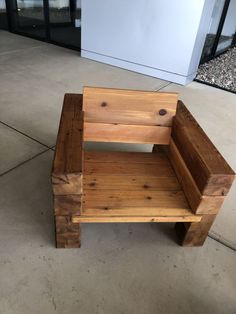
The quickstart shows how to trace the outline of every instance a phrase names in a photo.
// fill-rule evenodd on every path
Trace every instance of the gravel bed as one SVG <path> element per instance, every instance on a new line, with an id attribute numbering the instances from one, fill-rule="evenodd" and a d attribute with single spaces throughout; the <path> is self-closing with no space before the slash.
<path id="1" fill-rule="evenodd" d="M 196 80 L 226 89 L 233 92 L 236 92 L 236 47 L 231 49 L 230 49 L 225 53 L 214 59 L 199 66 L 198 72 L 196 78 Z"/>

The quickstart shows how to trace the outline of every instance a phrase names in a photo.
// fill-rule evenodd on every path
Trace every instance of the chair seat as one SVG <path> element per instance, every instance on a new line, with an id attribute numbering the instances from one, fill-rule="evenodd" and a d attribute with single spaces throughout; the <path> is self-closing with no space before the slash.
<path id="1" fill-rule="evenodd" d="M 84 151 L 84 158 L 83 183 L 83 191 L 81 215 L 74 215 L 71 221 L 75 223 L 84 222 L 151 222 L 176 222 L 181 221 L 196 222 L 201 220 L 201 216 L 193 214 L 178 181 L 170 163 L 165 154 L 161 153 L 111 152 L 104 152 Z"/>

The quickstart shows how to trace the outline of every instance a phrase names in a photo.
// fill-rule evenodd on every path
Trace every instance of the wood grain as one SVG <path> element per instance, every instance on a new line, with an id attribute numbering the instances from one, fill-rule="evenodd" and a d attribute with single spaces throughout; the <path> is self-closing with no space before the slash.
<path id="1" fill-rule="evenodd" d="M 83 124 L 82 101 L 82 95 L 78 94 L 65 94 L 64 100 L 56 145 L 53 165 L 52 174 L 52 179 L 53 191 L 55 195 L 77 194 L 81 194 L 82 184 L 83 156 Z"/>
<path id="2" fill-rule="evenodd" d="M 166 150 L 166 152 L 173 167 L 175 171 L 177 177 L 193 212 L 197 214 L 217 214 L 224 200 L 224 196 L 202 196 L 190 172 L 186 166 L 184 161 L 180 153 L 173 140 L 171 139 L 170 144 Z"/>
<path id="3" fill-rule="evenodd" d="M 202 246 L 204 243 L 207 237 L 209 231 L 216 217 L 216 215 L 203 215 L 201 221 L 199 222 L 185 223 L 187 222 L 177 222 L 175 226 L 177 236 L 178 236 L 179 243 L 183 246 Z"/>
<path id="4" fill-rule="evenodd" d="M 127 124 L 154 125 L 171 126 L 173 116 L 176 110 L 177 100 L 178 95 L 175 93 L 165 93 L 129 90 L 114 89 L 87 87 L 85 87 L 83 92 L 84 98 L 83 110 L 85 111 L 85 121 L 88 122 L 112 123 Z M 160 114 L 160 110 L 165 110 L 164 114 Z"/>
<path id="5" fill-rule="evenodd" d="M 170 163 L 167 160 L 165 155 L 163 154 L 157 154 L 155 155 L 148 152 L 129 152 L 109 151 L 84 151 L 84 161 L 85 163 L 90 162 L 95 162 L 110 163 L 114 164 L 115 163 L 128 163 L 133 164 L 131 163 L 155 164 L 167 166 L 166 165 Z"/>
<path id="6" fill-rule="evenodd" d="M 155 126 L 135 125 L 113 124 L 97 123 L 93 123 L 85 122 L 84 125 L 84 141 L 107 142 L 135 143 L 141 143 L 152 144 L 156 143 L 163 144 L 168 144 L 170 139 L 171 130 L 169 127 Z"/>
<path id="7" fill-rule="evenodd" d="M 56 244 L 57 248 L 79 248 L 81 244 L 80 241 L 80 224 L 75 224 L 71 221 L 71 217 L 69 216 L 55 216 L 56 236 Z"/>
<path id="8" fill-rule="evenodd" d="M 234 172 L 214 146 L 183 103 L 179 101 L 178 104 L 177 110 L 172 129 L 172 136 L 176 145 L 180 152 L 200 191 L 204 195 L 219 195 L 223 196 L 227 194 L 231 186 L 235 176 Z"/>
<path id="9" fill-rule="evenodd" d="M 159 191 L 164 190 L 175 191 L 180 190 L 180 186 L 175 176 L 165 177 L 161 177 L 144 175 L 138 176 L 140 175 L 123 175 L 125 176 L 119 175 L 100 175 L 95 173 L 91 175 L 85 174 L 83 178 L 83 188 L 86 192 L 86 190 L 116 190 L 139 191 L 143 190 Z"/>
<path id="10" fill-rule="evenodd" d="M 81 199 L 81 195 L 54 195 L 54 211 L 55 215 L 65 216 L 74 214 L 79 215 L 81 214 L 81 204 L 82 200 Z"/>
<path id="11" fill-rule="evenodd" d="M 72 219 L 73 223 L 136 223 L 153 222 L 157 223 L 158 222 L 196 222 L 201 220 L 201 216 L 191 215 L 191 214 L 188 216 L 161 216 L 157 217 L 153 216 L 153 217 L 149 216 L 145 217 L 146 216 L 138 216 L 136 217 L 132 216 L 126 217 L 128 216 L 118 216 L 120 217 L 110 216 L 97 217 L 91 216 L 93 217 L 85 216 L 74 216 Z"/>
<path id="12" fill-rule="evenodd" d="M 57 139 L 53 168 L 52 172 L 56 174 L 80 173 L 82 172 L 83 146 L 83 123 L 82 100 L 82 95 L 78 94 L 65 94 L 61 117 Z"/>
<path id="13" fill-rule="evenodd" d="M 189 206 L 182 191 L 135 191 L 113 190 L 103 190 L 102 192 L 99 190 L 88 190 L 84 191 L 83 200 L 83 215 L 86 211 L 90 215 L 88 212 L 97 212 L 101 214 L 103 213 L 107 214 L 110 210 L 114 213 L 120 214 L 122 212 L 122 208 L 125 208 L 124 212 L 126 213 L 128 207 L 132 207 L 128 213 L 128 215 L 135 211 L 137 207 L 138 212 L 140 207 L 143 212 L 143 208 L 146 213 L 151 213 L 152 208 L 154 210 L 160 208 L 178 208 L 189 209 Z M 96 209 L 102 209 L 97 211 Z"/>

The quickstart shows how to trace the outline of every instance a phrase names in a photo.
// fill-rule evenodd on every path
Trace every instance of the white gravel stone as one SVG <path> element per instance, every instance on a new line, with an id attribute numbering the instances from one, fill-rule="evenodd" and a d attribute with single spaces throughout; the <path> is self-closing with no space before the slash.
<path id="1" fill-rule="evenodd" d="M 212 60 L 199 66 L 198 72 L 196 78 L 198 80 L 207 83 L 219 86 L 233 92 L 236 92 L 236 47 L 228 50 L 227 52 Z"/>

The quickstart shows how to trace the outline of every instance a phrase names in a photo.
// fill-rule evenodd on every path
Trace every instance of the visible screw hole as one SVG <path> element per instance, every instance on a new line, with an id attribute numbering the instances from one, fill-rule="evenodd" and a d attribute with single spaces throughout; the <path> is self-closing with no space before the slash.
<path id="1" fill-rule="evenodd" d="M 160 109 L 159 111 L 159 115 L 163 116 L 167 114 L 167 111 L 164 109 Z"/>

